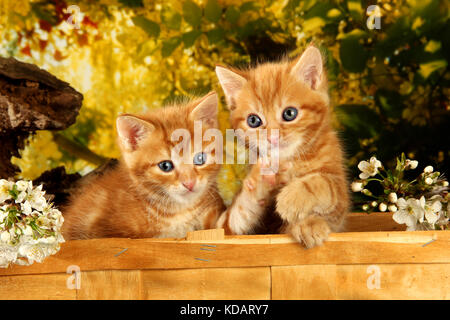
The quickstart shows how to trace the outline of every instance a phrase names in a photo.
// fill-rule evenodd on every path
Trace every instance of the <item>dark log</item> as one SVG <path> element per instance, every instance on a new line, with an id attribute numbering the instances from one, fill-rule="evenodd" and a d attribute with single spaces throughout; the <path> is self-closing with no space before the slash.
<path id="1" fill-rule="evenodd" d="M 46 71 L 34 65 L 21 62 L 13 58 L 0 58 L 0 133 L 7 131 L 61 130 L 66 128 L 74 123 L 82 104 L 83 96 L 71 87 L 67 83 L 60 80 Z"/>
<path id="2" fill-rule="evenodd" d="M 0 178 L 14 177 L 19 168 L 11 163 L 11 157 L 14 156 L 19 157 L 19 152 L 18 150 L 23 148 L 23 141 L 27 138 L 29 134 L 25 132 L 21 132 L 17 133 L 14 132 L 10 133 L 0 134 Z"/>
<path id="3" fill-rule="evenodd" d="M 43 185 L 43 190 L 45 190 L 47 195 L 51 195 L 51 199 L 57 207 L 61 207 L 67 204 L 71 194 L 83 185 L 89 183 L 94 179 L 117 167 L 118 163 L 118 159 L 108 159 L 105 163 L 96 169 L 84 176 L 77 173 L 71 174 L 67 174 L 64 167 L 59 167 L 45 172 L 38 178 L 33 181 L 33 185 Z"/>
<path id="4" fill-rule="evenodd" d="M 67 83 L 58 79 L 46 71 L 32 64 L 24 63 L 12 58 L 0 58 L 0 178 L 13 177 L 19 169 L 10 162 L 11 156 L 18 156 L 18 150 L 23 147 L 23 140 L 32 132 L 36 130 L 63 130 L 74 123 L 82 104 L 83 96 Z"/>
<path id="5" fill-rule="evenodd" d="M 33 181 L 33 185 L 43 185 L 43 190 L 45 190 L 47 195 L 51 195 L 53 203 L 58 207 L 66 203 L 69 198 L 72 189 L 76 186 L 76 182 L 80 181 L 81 175 L 77 173 L 71 174 L 67 174 L 64 167 L 57 167 L 57 168 L 44 172 L 41 176 Z"/>

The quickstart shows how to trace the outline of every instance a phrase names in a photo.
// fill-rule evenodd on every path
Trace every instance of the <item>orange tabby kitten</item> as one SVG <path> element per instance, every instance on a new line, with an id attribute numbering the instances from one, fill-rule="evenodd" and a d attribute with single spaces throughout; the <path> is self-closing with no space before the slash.
<path id="1" fill-rule="evenodd" d="M 63 210 L 65 221 L 63 227 L 63 234 L 66 239 L 78 239 L 112 237 L 144 238 L 149 237 L 184 237 L 188 231 L 213 228 L 219 215 L 224 209 L 223 202 L 217 191 L 215 181 L 220 165 L 213 161 L 215 150 L 193 153 L 194 121 L 201 121 L 203 133 L 206 129 L 218 127 L 217 114 L 217 94 L 211 93 L 204 97 L 185 105 L 171 106 L 150 112 L 142 116 L 122 115 L 117 118 L 117 128 L 122 156 L 118 166 L 86 183 L 72 198 L 70 204 Z M 178 129 L 186 129 L 192 137 L 187 143 L 191 145 L 192 154 L 188 155 L 189 164 L 178 157 L 172 157 L 172 150 L 180 141 L 171 141 L 171 134 Z"/>
<path id="2" fill-rule="evenodd" d="M 264 128 L 268 130 L 268 145 L 279 148 L 279 168 L 277 173 L 278 185 L 274 187 L 276 211 L 283 223 L 281 230 L 291 233 L 298 241 L 309 247 L 322 244 L 330 232 L 340 230 L 349 206 L 349 197 L 341 147 L 330 121 L 331 115 L 327 90 L 327 82 L 320 51 L 311 45 L 300 57 L 293 61 L 284 61 L 277 63 L 266 63 L 249 70 L 228 69 L 221 66 L 216 66 L 216 72 L 227 99 L 231 112 L 231 122 L 234 129 L 242 129 L 245 133 Z M 249 233 L 259 218 L 244 210 L 228 210 L 228 216 L 220 219 L 219 224 L 233 233 Z M 278 129 L 279 135 L 274 133 L 273 129 Z"/>

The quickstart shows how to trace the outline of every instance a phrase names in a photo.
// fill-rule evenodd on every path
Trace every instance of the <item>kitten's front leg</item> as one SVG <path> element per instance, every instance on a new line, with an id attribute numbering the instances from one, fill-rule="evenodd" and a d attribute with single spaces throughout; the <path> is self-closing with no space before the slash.
<path id="1" fill-rule="evenodd" d="M 217 223 L 217 228 L 224 228 L 227 234 L 250 234 L 259 225 L 261 216 L 264 214 L 270 196 L 276 184 L 276 177 L 275 173 L 261 175 L 261 169 L 264 165 L 258 163 L 253 166 L 250 172 L 243 181 L 243 186 L 239 194 L 235 196 L 233 202 L 227 210 L 222 214 Z"/>
<path id="2" fill-rule="evenodd" d="M 308 248 L 320 245 L 327 239 L 331 230 L 336 231 L 342 222 L 345 213 L 347 209 L 347 199 L 345 182 L 343 183 L 340 179 L 317 174 L 295 179 L 285 186 L 277 196 L 277 211 L 285 222 L 286 226 L 286 231 L 292 235 L 296 240 L 302 243 Z"/>

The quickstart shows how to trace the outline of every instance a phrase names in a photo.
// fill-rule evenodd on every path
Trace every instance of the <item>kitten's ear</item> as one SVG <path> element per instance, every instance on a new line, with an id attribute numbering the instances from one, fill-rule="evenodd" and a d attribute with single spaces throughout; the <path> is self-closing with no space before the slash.
<path id="1" fill-rule="evenodd" d="M 311 45 L 305 51 L 294 63 L 293 67 L 291 72 L 297 77 L 298 77 L 312 89 L 317 90 L 320 86 L 322 81 L 323 65 L 322 57 L 319 49 Z"/>
<path id="2" fill-rule="evenodd" d="M 125 114 L 118 117 L 116 121 L 117 130 L 119 137 L 120 142 L 123 148 L 127 151 L 132 151 L 136 150 L 140 142 L 149 134 L 153 131 L 155 127 L 150 123 L 134 116 Z"/>
<path id="3" fill-rule="evenodd" d="M 225 94 L 228 106 L 232 109 L 235 107 L 236 96 L 242 88 L 247 81 L 244 77 L 235 72 L 228 69 L 224 67 L 217 65 L 215 69 L 217 76 Z"/>
<path id="4" fill-rule="evenodd" d="M 191 112 L 190 117 L 192 121 L 201 121 L 208 126 L 216 128 L 218 125 L 218 97 L 216 92 L 212 91 L 205 96 L 201 98 Z"/>

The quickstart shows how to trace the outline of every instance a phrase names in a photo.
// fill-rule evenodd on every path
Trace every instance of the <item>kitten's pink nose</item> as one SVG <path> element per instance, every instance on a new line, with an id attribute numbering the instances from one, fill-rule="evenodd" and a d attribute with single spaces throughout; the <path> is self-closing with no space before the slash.
<path id="1" fill-rule="evenodd" d="M 270 136 L 266 139 L 274 146 L 278 146 L 279 142 L 279 137 L 278 135 L 274 136 L 270 135 L 272 136 Z"/>
<path id="2" fill-rule="evenodd" d="M 187 181 L 182 183 L 184 187 L 190 191 L 193 191 L 195 185 L 195 181 L 193 180 L 189 181 Z"/>

